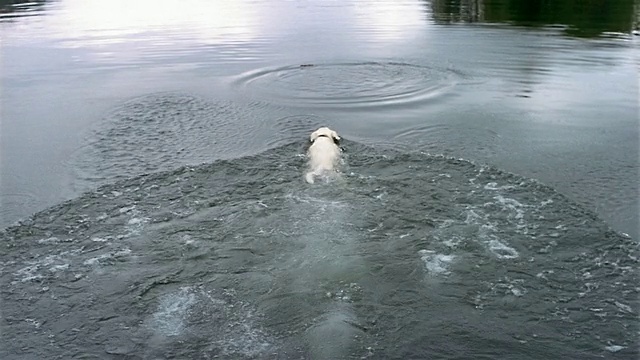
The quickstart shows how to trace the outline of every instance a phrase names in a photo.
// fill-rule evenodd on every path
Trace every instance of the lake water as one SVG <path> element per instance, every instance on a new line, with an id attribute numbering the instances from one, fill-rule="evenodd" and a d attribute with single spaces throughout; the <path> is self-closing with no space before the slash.
<path id="1" fill-rule="evenodd" d="M 1 359 L 68 358 L 236 358 L 311 359 L 502 358 L 638 358 L 638 316 L 638 183 L 639 167 L 638 11 L 637 2 L 513 1 L 149 1 L 0 1 L 2 43 L 0 161 L 0 274 L 2 285 Z M 336 129 L 345 140 L 341 179 L 310 186 L 303 181 L 305 145 L 309 133 L 322 124 Z"/>

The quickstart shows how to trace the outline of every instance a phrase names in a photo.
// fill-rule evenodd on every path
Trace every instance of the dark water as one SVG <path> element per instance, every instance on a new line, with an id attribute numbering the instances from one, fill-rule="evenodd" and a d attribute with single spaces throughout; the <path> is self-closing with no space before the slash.
<path id="1" fill-rule="evenodd" d="M 1 2 L 2 54 L 1 207 L 0 262 L 2 309 L 0 359 L 62 358 L 374 358 L 577 358 L 638 358 L 638 160 L 637 3 L 632 1 L 476 1 L 328 2 L 82 1 L 66 0 L 58 2 Z M 340 180 L 311 186 L 303 182 L 305 139 L 320 124 L 334 127 L 344 138 L 345 157 Z"/>
<path id="2" fill-rule="evenodd" d="M 301 180 L 303 142 L 281 146 L 258 155 L 127 179 L 39 213 L 29 221 L 2 234 L 4 299 L 4 358 L 72 358 L 88 352 L 102 358 L 117 355 L 139 358 L 474 358 L 599 358 L 613 353 L 622 358 L 637 357 L 637 243 L 612 231 L 596 216 L 545 185 L 497 169 L 447 157 L 380 151 L 349 141 L 342 180 L 311 187 Z"/>

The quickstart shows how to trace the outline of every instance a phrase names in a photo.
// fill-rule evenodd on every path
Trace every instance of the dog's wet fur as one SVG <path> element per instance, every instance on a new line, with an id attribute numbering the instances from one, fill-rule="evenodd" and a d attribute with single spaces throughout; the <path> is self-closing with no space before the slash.
<path id="1" fill-rule="evenodd" d="M 317 177 L 332 177 L 337 175 L 337 170 L 341 157 L 341 149 L 339 143 L 341 139 L 337 132 L 327 127 L 321 127 L 310 134 L 310 145 L 307 151 L 308 165 L 308 171 L 305 176 L 305 180 L 309 183 L 314 183 Z"/>

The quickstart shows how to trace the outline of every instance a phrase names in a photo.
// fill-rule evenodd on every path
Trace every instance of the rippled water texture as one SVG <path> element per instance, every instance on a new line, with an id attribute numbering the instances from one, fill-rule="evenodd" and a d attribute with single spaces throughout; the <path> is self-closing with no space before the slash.
<path id="1" fill-rule="evenodd" d="M 397 149 L 429 151 L 486 163 L 547 183 L 600 215 L 617 230 L 638 237 L 638 134 L 637 71 L 635 61 L 634 2 L 625 0 L 605 5 L 564 0 L 552 3 L 493 0 L 478 4 L 468 1 L 430 1 L 317 3 L 220 1 L 157 2 L 147 1 L 55 1 L 1 3 L 0 26 L 3 32 L 1 165 L 0 200 L 0 226 L 6 226 L 39 210 L 74 197 L 110 180 L 184 165 L 253 154 L 305 137 L 311 126 L 286 128 L 300 123 L 333 125 L 347 138 Z M 120 145 L 118 138 L 130 128 L 141 135 L 131 143 Z M 84 172 L 86 163 L 95 163 L 109 173 Z M 178 93 L 186 99 L 168 99 Z"/>
<path id="2" fill-rule="evenodd" d="M 97 358 L 160 359 L 635 359 L 639 357 L 638 137 L 637 4 L 631 0 L 608 2 L 570 0 L 400 1 L 187 1 L 62 0 L 53 2 L 0 1 L 0 28 L 2 32 L 0 160 L 0 225 L 1 359 Z M 343 140 L 339 176 L 310 185 L 304 181 L 308 134 L 323 124 L 337 130 Z"/>
<path id="3" fill-rule="evenodd" d="M 117 182 L 40 213 L 26 223 L 3 231 L 2 277 L 4 302 L 13 305 L 4 309 L 4 354 L 71 357 L 87 352 L 143 357 L 308 358 L 513 357 L 523 359 L 555 357 L 595 358 L 616 351 L 622 357 L 637 357 L 637 243 L 612 231 L 594 215 L 542 184 L 495 169 L 447 157 L 376 150 L 348 141 L 342 180 L 310 187 L 300 180 L 305 167 L 301 142 L 279 147 L 259 155 L 153 174 Z"/>
<path id="4" fill-rule="evenodd" d="M 274 69 L 266 69 L 242 75 L 236 82 L 236 86 L 259 97 L 292 106 L 319 107 L 325 109 L 333 107 L 347 107 L 351 109 L 398 106 L 409 107 L 415 102 L 423 105 L 430 100 L 447 95 L 447 89 L 455 86 L 456 82 L 461 81 L 463 77 L 452 70 L 432 68 L 405 63 L 383 63 L 305 64 Z"/>
<path id="5" fill-rule="evenodd" d="M 94 129 L 81 148 L 74 153 L 70 160 L 79 178 L 89 182 L 107 182 L 143 174 L 172 169 L 182 164 L 197 164 L 209 162 L 213 159 L 225 159 L 239 157 L 256 152 L 254 142 L 262 136 L 267 143 L 277 141 L 272 138 L 264 138 L 267 130 L 262 119 L 257 118 L 253 110 L 239 106 L 231 102 L 211 101 L 191 95 L 165 93 L 135 98 L 112 110 L 102 123 Z"/>

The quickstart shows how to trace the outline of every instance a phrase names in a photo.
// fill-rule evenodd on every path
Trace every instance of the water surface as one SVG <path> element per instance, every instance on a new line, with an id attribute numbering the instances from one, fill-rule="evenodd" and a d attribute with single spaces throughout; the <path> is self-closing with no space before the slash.
<path id="1" fill-rule="evenodd" d="M 596 216 L 540 182 L 454 158 L 378 150 L 351 142 L 344 143 L 350 150 L 340 180 L 311 187 L 300 180 L 305 158 L 295 155 L 305 146 L 300 141 L 252 156 L 125 179 L 39 213 L 26 223 L 4 231 L 3 283 L 5 343 L 4 358 L 60 356 L 67 359 L 87 352 L 100 356 L 117 355 L 138 358 L 208 357 L 239 358 L 502 358 L 600 358 L 613 354 L 629 359 L 637 355 L 637 242 L 614 232 Z"/>
<path id="2" fill-rule="evenodd" d="M 93 129 L 106 125 L 115 110 L 137 96 L 176 91 L 216 101 L 230 100 L 239 106 L 232 115 L 225 114 L 230 124 L 241 118 L 253 127 L 263 124 L 270 129 L 286 116 L 317 116 L 317 122 L 334 124 L 345 136 L 359 140 L 453 155 L 490 164 L 546 182 L 599 214 L 615 228 L 637 238 L 638 115 L 636 69 L 637 37 L 633 36 L 635 5 L 631 0 L 602 5 L 572 1 L 519 3 L 515 1 L 433 1 L 312 3 L 210 2 L 129 2 L 68 1 L 4 4 L 1 25 L 3 34 L 2 221 L 4 225 L 96 186 L 96 181 L 83 182 L 72 159 L 94 140 Z M 190 145 L 189 155 L 210 162 L 227 153 L 256 153 L 267 149 L 262 135 L 273 142 L 283 138 L 280 129 L 257 136 L 240 125 L 233 137 L 244 142 L 211 153 Z"/>
<path id="3" fill-rule="evenodd" d="M 370 2 L 146 1 L 64 1 L 1 2 L 2 61 L 2 119 L 0 135 L 0 225 L 8 228 L 0 234 L 3 313 L 1 358 L 75 357 L 88 353 L 98 357 L 367 358 L 637 358 L 638 158 L 637 6 L 636 2 L 528 1 L 374 1 Z M 346 139 L 342 181 L 310 187 L 303 181 L 305 138 L 318 125 L 332 126 Z"/>

